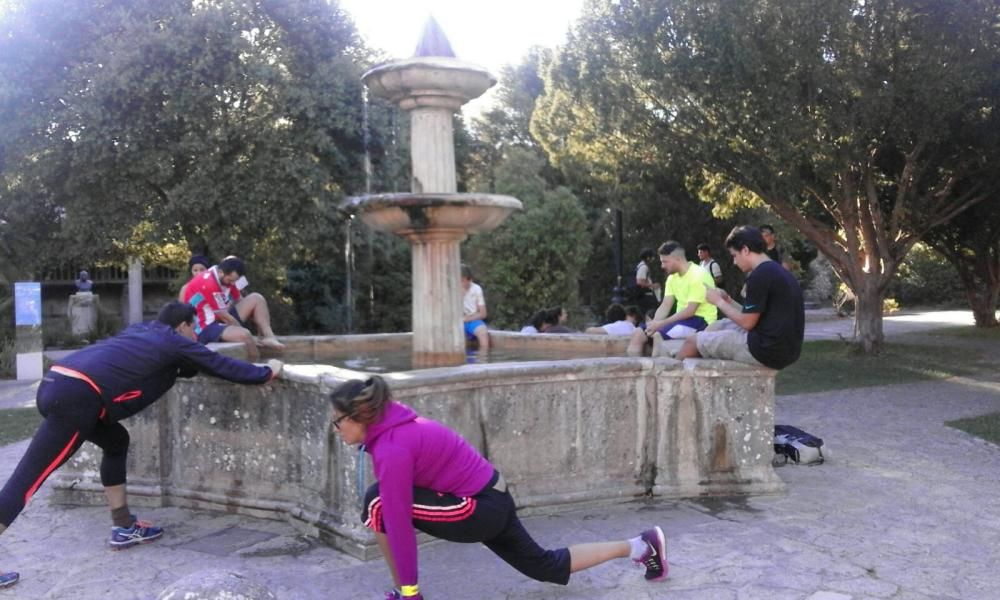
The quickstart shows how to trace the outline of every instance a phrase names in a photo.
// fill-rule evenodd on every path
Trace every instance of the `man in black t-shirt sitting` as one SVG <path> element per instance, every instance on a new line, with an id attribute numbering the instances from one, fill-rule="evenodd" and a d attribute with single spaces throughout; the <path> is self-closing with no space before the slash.
<path id="1" fill-rule="evenodd" d="M 804 308 L 801 288 L 792 274 L 765 254 L 766 245 L 759 229 L 747 226 L 735 227 L 726 240 L 725 245 L 737 267 L 748 274 L 743 291 L 744 302 L 741 306 L 719 288 L 707 288 L 706 299 L 717 307 L 727 318 L 717 321 L 703 331 L 688 337 L 676 357 L 680 359 L 696 357 L 718 358 L 765 366 L 774 369 L 781 369 L 793 363 L 799 358 L 804 332 Z"/>

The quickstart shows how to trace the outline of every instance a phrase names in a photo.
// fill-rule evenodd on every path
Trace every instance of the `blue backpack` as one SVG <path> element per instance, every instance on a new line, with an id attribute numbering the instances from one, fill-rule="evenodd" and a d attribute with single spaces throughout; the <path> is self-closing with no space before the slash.
<path id="1" fill-rule="evenodd" d="M 824 460 L 822 450 L 823 440 L 795 427 L 786 425 L 775 425 L 774 447 L 776 464 L 787 464 L 789 460 L 797 464 L 822 464 Z M 783 457 L 783 462 L 777 462 Z"/>

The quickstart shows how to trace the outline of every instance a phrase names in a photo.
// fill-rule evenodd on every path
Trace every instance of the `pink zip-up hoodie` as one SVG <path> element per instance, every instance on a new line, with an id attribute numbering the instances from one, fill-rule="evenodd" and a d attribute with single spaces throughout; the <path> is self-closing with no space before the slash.
<path id="1" fill-rule="evenodd" d="M 494 471 L 493 466 L 459 435 L 438 422 L 419 416 L 408 407 L 393 401 L 387 405 L 381 419 L 367 428 L 364 443 L 372 458 L 375 474 L 378 480 L 384 526 L 400 580 L 402 585 L 416 585 L 418 580 L 416 534 L 412 524 L 413 488 L 420 487 L 461 497 L 471 497 L 479 492 L 489 483 Z"/>

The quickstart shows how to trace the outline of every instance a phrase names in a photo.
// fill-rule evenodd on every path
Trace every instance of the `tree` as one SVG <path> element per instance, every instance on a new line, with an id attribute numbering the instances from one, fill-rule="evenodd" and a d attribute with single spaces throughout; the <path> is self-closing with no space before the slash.
<path id="1" fill-rule="evenodd" d="M 334 207 L 344 196 L 364 190 L 361 74 L 373 56 L 360 42 L 349 18 L 335 4 L 322 0 L 197 1 L 187 0 L 33 0 L 5 16 L 0 37 L 0 212 L 5 219 L 29 206 L 40 228 L 33 254 L 55 262 L 71 256 L 83 261 L 119 261 L 130 255 L 144 256 L 171 242 L 217 258 L 233 253 L 247 259 L 255 289 L 279 296 L 286 264 L 343 264 L 343 213 Z M 377 157 L 385 122 L 378 120 L 374 145 Z M 285 303 L 272 303 L 280 313 Z"/>
<path id="2" fill-rule="evenodd" d="M 470 155 L 464 170 L 470 188 L 487 193 L 492 193 L 496 191 L 495 171 L 505 156 L 507 149 L 513 147 L 533 150 L 543 158 L 540 146 L 530 132 L 530 123 L 536 100 L 544 92 L 544 83 L 540 75 L 542 65 L 551 59 L 551 51 L 533 46 L 519 64 L 506 66 L 501 69 L 496 96 L 493 106 L 479 117 L 473 119 L 471 128 L 474 134 Z"/>
<path id="3" fill-rule="evenodd" d="M 997 200 L 977 204 L 948 223 L 932 230 L 925 237 L 926 242 L 945 257 L 956 270 L 963 284 L 966 297 L 972 310 L 977 327 L 998 327 L 996 315 L 1000 296 L 1000 213 Z"/>
<path id="4" fill-rule="evenodd" d="M 487 295 L 490 324 L 499 328 L 520 328 L 535 311 L 548 306 L 558 305 L 573 308 L 579 305 L 578 289 L 584 263 L 589 252 L 585 214 L 579 202 L 567 187 L 550 188 L 540 175 L 544 162 L 535 154 L 525 149 L 509 148 L 507 157 L 499 165 L 495 174 L 497 193 L 514 196 L 522 202 L 524 210 L 513 214 L 507 221 L 491 233 L 471 239 L 466 246 L 466 259 Z"/>
<path id="5" fill-rule="evenodd" d="M 781 2 L 766 0 L 625 0 L 591 3 L 570 40 L 558 53 L 546 80 L 547 99 L 533 126 L 554 161 L 572 160 L 618 179 L 627 161 L 653 168 L 685 164 L 692 187 L 703 188 L 709 181 L 721 197 L 750 196 L 766 203 L 778 216 L 794 226 L 824 254 L 858 298 L 857 327 L 862 350 L 877 353 L 883 341 L 881 310 L 884 294 L 906 252 L 927 232 L 998 191 L 996 118 L 1000 102 L 994 78 L 1000 58 L 996 4 L 989 0 L 948 3 L 926 0 L 852 0 Z"/>

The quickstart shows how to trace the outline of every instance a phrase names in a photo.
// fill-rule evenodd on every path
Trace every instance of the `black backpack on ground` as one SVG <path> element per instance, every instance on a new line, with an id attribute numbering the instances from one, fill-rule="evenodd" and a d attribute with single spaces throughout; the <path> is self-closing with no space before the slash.
<path id="1" fill-rule="evenodd" d="M 786 425 L 775 425 L 774 450 L 776 454 L 775 459 L 776 464 L 786 464 L 789 460 L 797 464 L 822 464 L 825 460 L 822 452 L 823 440 L 795 427 Z M 783 458 L 783 462 L 778 462 Z"/>

